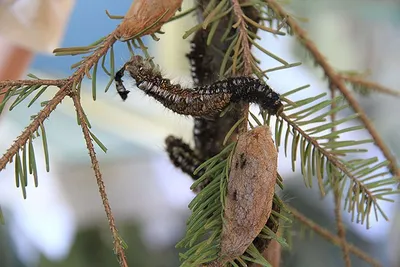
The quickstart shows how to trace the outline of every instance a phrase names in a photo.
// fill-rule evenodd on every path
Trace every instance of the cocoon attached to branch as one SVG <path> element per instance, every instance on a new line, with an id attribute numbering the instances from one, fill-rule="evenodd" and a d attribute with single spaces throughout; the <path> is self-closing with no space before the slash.
<path id="1" fill-rule="evenodd" d="M 172 17 L 181 6 L 183 0 L 135 0 L 126 14 L 122 22 L 117 29 L 115 35 L 118 38 L 124 40 L 130 39 L 134 37 L 138 37 L 155 33 Z"/>
<path id="2" fill-rule="evenodd" d="M 242 255 L 257 236 L 265 225 L 271 213 L 277 175 L 277 152 L 268 126 L 260 126 L 239 136 L 232 161 L 228 184 L 227 194 L 225 202 L 224 219 L 221 241 L 220 263 L 224 263 Z"/>

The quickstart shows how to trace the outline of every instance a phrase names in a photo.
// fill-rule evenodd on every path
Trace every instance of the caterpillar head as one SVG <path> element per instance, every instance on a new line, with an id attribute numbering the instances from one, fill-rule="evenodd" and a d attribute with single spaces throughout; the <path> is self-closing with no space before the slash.
<path id="1" fill-rule="evenodd" d="M 260 104 L 261 109 L 266 110 L 272 115 L 278 115 L 282 112 L 284 107 L 280 100 L 280 95 L 277 93 L 272 91 L 271 93 L 270 91 L 270 97 L 266 97 L 262 98 L 262 100 Z"/>
<path id="2" fill-rule="evenodd" d="M 138 55 L 134 55 L 126 64 L 126 69 L 132 77 L 133 78 L 135 79 L 137 83 L 155 76 L 156 73 L 157 75 L 157 71 L 153 68 L 148 60 Z"/>

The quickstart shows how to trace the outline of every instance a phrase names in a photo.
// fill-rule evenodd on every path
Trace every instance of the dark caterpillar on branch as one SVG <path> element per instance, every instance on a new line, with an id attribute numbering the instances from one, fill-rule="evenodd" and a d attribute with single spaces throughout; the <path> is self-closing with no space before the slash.
<path id="1" fill-rule="evenodd" d="M 189 145 L 183 142 L 182 139 L 173 136 L 169 136 L 165 139 L 166 149 L 170 159 L 175 166 L 179 168 L 185 173 L 192 177 L 193 180 L 196 180 L 200 178 L 204 172 L 203 170 L 195 175 L 194 172 L 196 169 L 203 162 L 198 157 L 195 152 L 191 149 Z"/>
<path id="2" fill-rule="evenodd" d="M 219 113 L 225 109 L 231 102 L 238 102 L 242 101 L 259 104 L 261 108 L 274 115 L 282 111 L 283 107 L 279 95 L 275 92 L 267 85 L 263 84 L 260 80 L 249 77 L 234 77 L 219 81 L 212 84 L 191 89 L 187 88 L 183 88 L 178 84 L 172 84 L 169 79 L 163 78 L 158 70 L 153 69 L 141 56 L 135 55 L 116 73 L 115 78 L 116 87 L 117 91 L 123 100 L 127 98 L 129 91 L 124 87 L 122 78 L 126 69 L 135 80 L 137 87 L 160 102 L 169 109 L 179 114 L 197 117 L 208 117 Z"/>
<path id="3" fill-rule="evenodd" d="M 211 56 L 206 53 L 208 47 L 210 49 L 206 44 L 208 35 L 208 31 L 204 29 L 199 29 L 201 30 L 197 31 L 193 39 L 190 44 L 191 49 L 189 53 L 186 55 L 189 60 L 191 68 L 191 75 L 194 82 L 195 86 L 199 86 L 212 83 L 214 77 L 212 70 L 215 58 Z"/>
<path id="4" fill-rule="evenodd" d="M 203 161 L 195 151 L 191 149 L 189 145 L 185 143 L 182 139 L 173 136 L 169 136 L 165 139 L 166 149 L 171 162 L 178 168 L 183 172 L 190 176 L 194 180 L 198 180 L 205 172 L 204 168 L 195 174 L 194 172 L 200 165 Z M 207 179 L 201 183 L 195 188 L 193 190 L 196 194 L 202 189 L 210 182 L 209 179 Z"/>

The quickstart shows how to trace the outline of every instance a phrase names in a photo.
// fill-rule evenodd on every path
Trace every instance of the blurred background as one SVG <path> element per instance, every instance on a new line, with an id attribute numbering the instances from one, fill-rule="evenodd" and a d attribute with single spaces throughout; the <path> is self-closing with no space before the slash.
<path id="1" fill-rule="evenodd" d="M 109 77 L 98 71 L 97 100 L 92 100 L 90 81 L 83 85 L 82 103 L 96 135 L 108 149 L 107 154 L 96 148 L 110 203 L 121 235 L 128 245 L 127 255 L 130 266 L 157 267 L 179 266 L 178 250 L 173 247 L 184 235 L 186 219 L 189 215 L 188 204 L 194 195 L 189 189 L 192 180 L 171 165 L 164 150 L 164 138 L 170 134 L 181 137 L 192 144 L 192 119 L 174 114 L 137 90 L 132 90 L 130 98 L 123 103 L 112 85 L 108 93 L 103 93 Z M 35 188 L 30 180 L 27 199 L 23 200 L 21 190 L 15 186 L 13 165 L 0 173 L 0 204 L 7 224 L 0 226 L 0 267 L 63 266 L 117 266 L 107 221 L 80 128 L 76 123 L 76 115 L 71 101 L 67 97 L 45 123 L 50 155 L 50 173 L 45 172 L 41 141 L 36 144 L 37 163 L 39 170 L 39 187 Z M 303 24 L 314 41 L 334 67 L 341 70 L 370 71 L 370 79 L 400 91 L 399 61 L 400 57 L 400 0 L 352 0 L 348 1 L 312 0 L 293 0 L 285 7 L 298 17 L 308 18 L 308 22 Z M 88 45 L 112 31 L 119 22 L 106 17 L 105 10 L 115 15 L 123 15 L 131 4 L 130 0 L 111 1 L 99 0 L 75 0 L 60 47 Z M 264 47 L 290 63 L 301 61 L 303 66 L 271 73 L 269 84 L 280 94 L 308 83 L 311 87 L 300 98 L 327 91 L 327 84 L 322 78 L 322 70 L 314 68 L 310 59 L 301 47 L 290 37 L 275 37 L 262 33 Z M 398 251 L 400 220 L 397 203 L 383 203 L 385 211 L 391 220 L 387 222 L 382 219 L 368 230 L 353 222 L 344 214 L 348 240 L 381 262 L 383 266 L 400 266 L 400 257 Z M 185 30 L 195 23 L 194 15 L 164 26 L 165 34 L 158 43 L 148 39 L 146 43 L 167 77 L 186 85 L 191 85 L 189 65 L 185 55 L 189 50 L 189 42 L 181 38 Z M 284 199 L 311 219 L 335 233 L 335 223 L 333 213 L 333 197 L 328 195 L 322 202 L 317 188 L 310 189 L 305 187 L 301 176 L 293 174 L 283 153 L 279 163 L 279 171 L 285 181 Z M 284 252 L 282 266 L 344 266 L 340 249 L 317 236 L 302 235 L 299 227 L 295 225 L 292 230 L 293 249 Z M 375 93 L 368 97 L 356 96 L 395 155 L 400 156 L 399 132 L 400 122 L 397 116 L 400 112 L 399 98 Z M 4 153 L 13 141 L 30 121 L 30 116 L 40 111 L 40 100 L 31 108 L 21 105 L 10 112 L 3 112 L 0 121 L 0 152 Z M 70 68 L 80 57 L 55 57 L 48 54 L 36 54 L 27 72 L 42 78 L 65 78 L 73 72 Z M 130 58 L 125 44 L 116 44 L 115 55 L 117 68 Z M 264 68 L 275 67 L 278 63 L 257 52 Z M 353 266 L 369 266 L 365 262 L 352 257 Z M 50 100 L 55 90 L 41 95 L 41 101 Z M 382 158 L 381 153 L 372 146 L 368 153 Z M 192 7 L 193 2 L 184 0 L 183 10 Z M 349 138 L 362 139 L 367 135 L 362 134 Z"/>

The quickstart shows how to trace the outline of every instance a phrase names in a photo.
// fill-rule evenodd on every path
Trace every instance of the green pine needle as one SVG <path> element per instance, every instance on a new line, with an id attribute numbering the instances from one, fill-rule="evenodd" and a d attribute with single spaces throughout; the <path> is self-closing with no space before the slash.
<path id="1" fill-rule="evenodd" d="M 46 132 L 45 133 L 45 128 L 42 123 L 41 125 L 40 123 L 41 134 L 42 138 L 42 142 L 44 153 L 45 158 L 46 170 L 48 172 L 50 171 L 49 156 L 48 146 Z"/>
<path id="2" fill-rule="evenodd" d="M 94 142 L 102 149 L 104 153 L 106 153 L 108 149 L 107 148 L 100 140 L 100 139 L 97 138 L 92 131 L 89 131 L 89 133 Z"/>

